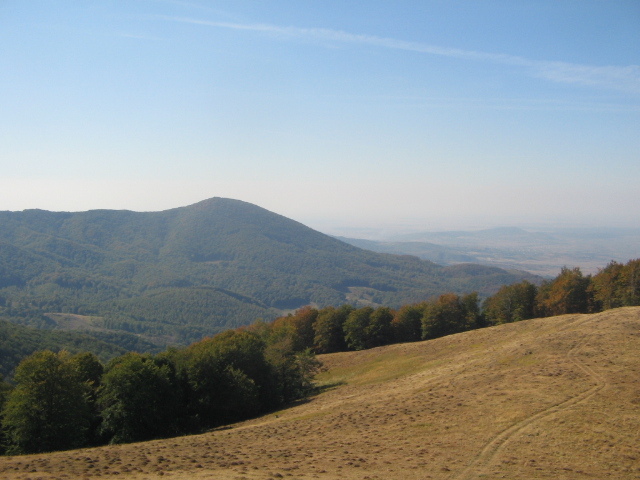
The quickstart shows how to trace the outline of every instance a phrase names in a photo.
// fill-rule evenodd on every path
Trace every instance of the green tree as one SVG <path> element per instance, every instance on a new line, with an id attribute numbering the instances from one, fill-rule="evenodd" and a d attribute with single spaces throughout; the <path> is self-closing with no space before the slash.
<path id="1" fill-rule="evenodd" d="M 422 339 L 431 339 L 468 330 L 469 326 L 465 308 L 459 296 L 452 293 L 442 294 L 435 302 L 429 302 L 422 319 Z"/>
<path id="2" fill-rule="evenodd" d="M 242 372 L 253 381 L 257 389 L 260 409 L 268 409 L 278 404 L 277 397 L 273 391 L 273 380 L 271 368 L 265 357 L 266 342 L 256 334 L 242 329 L 225 331 L 209 339 L 204 340 L 194 345 L 195 349 L 202 348 L 218 359 L 225 368 L 228 366 Z"/>
<path id="3" fill-rule="evenodd" d="M 349 305 L 344 305 L 337 309 L 334 307 L 327 307 L 320 310 L 314 325 L 314 330 L 315 334 L 314 338 L 315 350 L 319 353 L 329 353 L 341 351 L 345 351 L 347 347 L 345 340 L 345 334 L 343 330 L 343 326 L 348 316 L 354 308 Z"/>
<path id="4" fill-rule="evenodd" d="M 97 402 L 98 391 L 104 371 L 104 366 L 94 353 L 87 352 L 81 352 L 70 357 L 69 362 L 76 372 L 80 380 L 86 384 L 88 390 L 87 401 L 89 412 L 89 428 L 87 434 L 87 442 L 91 445 L 96 445 L 100 443 L 99 428 L 101 421 L 100 413 Z"/>
<path id="5" fill-rule="evenodd" d="M 421 340 L 422 334 L 422 318 L 427 305 L 425 301 L 422 303 L 402 306 L 395 314 L 392 323 L 392 327 L 394 334 L 395 341 L 400 342 L 412 342 Z"/>
<path id="6" fill-rule="evenodd" d="M 0 373 L 0 413 L 3 411 L 6 402 L 10 392 L 12 388 L 10 384 L 4 381 L 3 377 Z M 0 455 L 4 454 L 6 449 L 6 441 L 4 433 L 4 429 L 2 427 L 2 416 L 0 415 Z"/>
<path id="7" fill-rule="evenodd" d="M 369 324 L 366 329 L 366 342 L 367 348 L 371 348 L 389 344 L 393 342 L 393 332 L 391 324 L 394 317 L 393 313 L 389 307 L 380 307 L 371 313 L 369 320 Z"/>
<path id="8" fill-rule="evenodd" d="M 213 426 L 245 418 L 278 405 L 280 400 L 280 393 L 272 367 L 265 358 L 266 343 L 256 332 L 245 330 L 225 332 L 192 345 L 185 350 L 184 368 L 190 392 L 188 406 L 190 416 L 202 426 Z"/>
<path id="9" fill-rule="evenodd" d="M 623 283 L 622 274 L 625 266 L 612 260 L 605 268 L 600 270 L 597 274 L 593 276 L 591 284 L 591 292 L 599 309 L 604 310 L 620 307 L 624 305 L 624 294 L 621 287 Z"/>
<path id="10" fill-rule="evenodd" d="M 101 382 L 102 375 L 104 374 L 104 366 L 97 357 L 96 355 L 90 352 L 82 352 L 69 357 L 69 362 L 76 370 L 81 380 L 89 385 L 92 390 L 97 390 Z"/>
<path id="11" fill-rule="evenodd" d="M 193 425 L 198 425 L 202 428 L 212 427 L 241 419 L 259 412 L 260 408 L 257 385 L 244 372 L 229 365 L 225 365 L 215 356 L 203 351 L 199 351 L 190 357 L 187 362 L 187 376 L 190 391 L 188 409 Z"/>
<path id="12" fill-rule="evenodd" d="M 301 353 L 296 351 L 291 347 L 291 343 L 285 338 L 280 341 L 269 344 L 266 349 L 265 356 L 270 365 L 275 376 L 278 394 L 280 403 L 285 404 L 298 399 L 306 397 L 313 389 L 313 379 L 321 365 L 309 348 Z"/>
<path id="13" fill-rule="evenodd" d="M 294 314 L 279 318 L 267 325 L 263 322 L 257 322 L 248 327 L 248 331 L 257 333 L 266 343 L 264 354 L 274 376 L 274 387 L 277 392 L 278 404 L 287 403 L 306 396 L 312 391 L 312 380 L 320 365 L 310 348 L 313 338 L 312 324 L 317 316 L 317 310 L 307 307 L 303 307 Z"/>
<path id="14" fill-rule="evenodd" d="M 2 411 L 3 422 L 9 453 L 37 453 L 81 447 L 85 444 L 90 423 L 91 413 L 89 402 L 90 388 L 83 380 L 70 360 L 70 355 L 64 351 L 56 354 L 50 351 L 39 351 L 25 358 L 16 369 L 15 378 L 16 386 L 10 393 Z"/>
<path id="15" fill-rule="evenodd" d="M 112 443 L 122 443 L 147 440 L 176 434 L 180 411 L 178 386 L 172 377 L 170 368 L 166 365 L 158 365 L 151 356 L 129 353 L 112 360 L 107 366 L 98 395 L 98 403 L 101 408 L 102 423 L 100 432 Z"/>
<path id="16" fill-rule="evenodd" d="M 509 323 L 534 318 L 535 314 L 537 287 L 533 284 L 525 280 L 519 283 L 504 286 L 495 294 L 484 301 L 483 306 L 483 311 L 486 321 L 491 325 Z"/>
<path id="17" fill-rule="evenodd" d="M 630 260 L 624 267 L 622 273 L 623 297 L 624 305 L 629 306 L 636 306 L 640 305 L 640 259 L 633 260 Z"/>
<path id="18" fill-rule="evenodd" d="M 593 276 L 590 287 L 590 292 L 599 308 L 605 310 L 618 307 L 640 305 L 640 259 L 630 261 L 624 265 L 614 261 L 610 262 L 606 267 Z"/>
<path id="19" fill-rule="evenodd" d="M 483 327 L 485 323 L 484 318 L 481 312 L 479 299 L 477 291 L 464 295 L 460 298 L 460 302 L 464 311 L 465 321 L 464 325 L 462 326 L 463 330 L 469 330 Z"/>
<path id="20" fill-rule="evenodd" d="M 360 350 L 368 348 L 368 331 L 370 323 L 370 318 L 374 310 L 372 307 L 362 307 L 351 312 L 347 317 L 344 323 L 343 328 L 346 344 L 349 349 L 356 350 Z"/>

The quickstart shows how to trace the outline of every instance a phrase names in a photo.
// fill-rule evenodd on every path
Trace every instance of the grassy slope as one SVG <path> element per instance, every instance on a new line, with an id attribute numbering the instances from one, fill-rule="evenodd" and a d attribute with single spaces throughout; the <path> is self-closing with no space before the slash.
<path id="1" fill-rule="evenodd" d="M 171 478 L 262 479 L 284 478 L 301 479 L 449 479 L 454 480 L 512 478 L 527 479 L 640 478 L 640 307 L 629 307 L 592 315 L 573 315 L 520 322 L 419 343 L 396 345 L 365 351 L 329 355 L 322 358 L 328 370 L 319 377 L 327 389 L 310 401 L 273 414 L 202 435 L 136 444 L 22 457 L 0 458 L 0 476 L 10 478 L 91 478 L 117 472 L 133 479 Z"/>

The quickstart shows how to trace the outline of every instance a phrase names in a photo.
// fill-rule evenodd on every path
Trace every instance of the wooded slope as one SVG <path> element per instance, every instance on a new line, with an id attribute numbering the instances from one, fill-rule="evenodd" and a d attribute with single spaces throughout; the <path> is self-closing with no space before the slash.
<path id="1" fill-rule="evenodd" d="M 18 212 L 0 212 L 0 317 L 41 328 L 67 328 L 46 313 L 64 313 L 91 317 L 88 331 L 109 330 L 136 334 L 159 345 L 187 344 L 226 329 L 249 324 L 258 318 L 272 319 L 286 311 L 310 304 L 321 306 L 345 304 L 400 306 L 447 292 L 492 294 L 502 285 L 526 279 L 535 281 L 540 279 L 527 273 L 480 266 L 444 267 L 414 257 L 375 253 L 354 247 L 257 206 L 236 200 L 213 198 L 193 205 L 159 212 L 142 212 L 99 210 L 72 213 L 29 210 Z"/>

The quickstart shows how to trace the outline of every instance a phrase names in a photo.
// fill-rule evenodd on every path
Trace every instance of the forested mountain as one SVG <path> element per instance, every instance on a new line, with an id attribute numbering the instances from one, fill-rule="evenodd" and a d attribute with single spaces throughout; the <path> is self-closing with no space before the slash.
<path id="1" fill-rule="evenodd" d="M 0 212 L 0 314 L 12 321 L 42 328 L 80 328 L 93 335 L 115 332 L 137 334 L 159 345 L 174 343 L 186 344 L 225 329 L 253 322 L 257 318 L 272 319 L 288 310 L 309 304 L 320 306 L 345 304 L 398 306 L 423 300 L 445 292 L 492 294 L 502 285 L 526 279 L 536 282 L 537 278 L 524 272 L 473 265 L 441 266 L 415 257 L 375 253 L 352 246 L 257 206 L 231 199 L 213 198 L 190 206 L 155 212 L 96 210 L 76 213 L 29 210 L 18 212 Z"/>

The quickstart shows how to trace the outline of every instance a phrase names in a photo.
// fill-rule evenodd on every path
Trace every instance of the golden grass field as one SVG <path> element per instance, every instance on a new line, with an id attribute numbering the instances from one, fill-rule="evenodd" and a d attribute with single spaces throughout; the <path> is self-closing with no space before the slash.
<path id="1" fill-rule="evenodd" d="M 365 351 L 334 354 L 321 357 L 327 369 L 317 378 L 324 391 L 306 402 L 272 414 L 199 435 L 141 443 L 28 456 L 0 457 L 0 478 L 27 480 L 92 478 L 173 479 L 404 479 L 640 479 L 640 307 L 628 307 L 591 315 L 571 315 L 526 321 L 455 335 L 431 341 L 389 346 Z"/>

